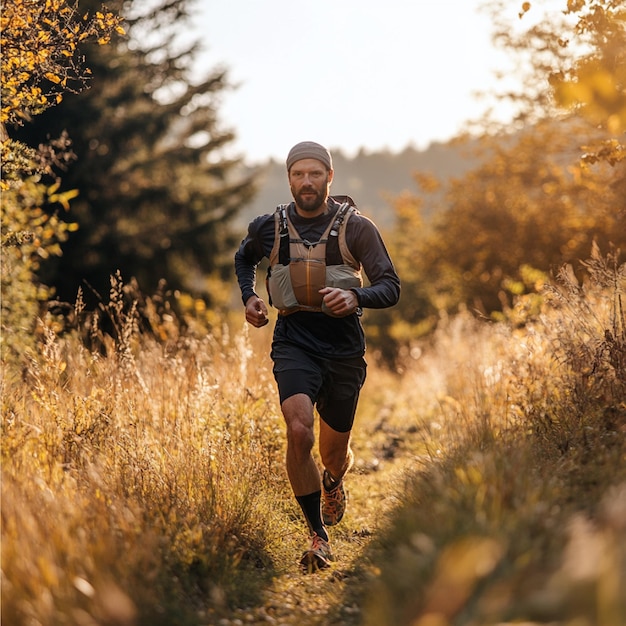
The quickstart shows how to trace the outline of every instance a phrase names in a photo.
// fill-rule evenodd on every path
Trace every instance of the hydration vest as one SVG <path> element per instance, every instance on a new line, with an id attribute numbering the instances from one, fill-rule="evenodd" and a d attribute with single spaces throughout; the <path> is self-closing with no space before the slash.
<path id="1" fill-rule="evenodd" d="M 360 264 L 350 252 L 346 243 L 345 229 L 350 216 L 358 211 L 354 205 L 347 201 L 340 205 L 335 216 L 318 241 L 313 243 L 302 239 L 288 216 L 287 204 L 279 205 L 275 213 L 275 240 L 269 259 L 269 268 L 266 283 L 270 304 L 277 308 L 280 315 L 288 315 L 297 311 L 320 311 L 333 316 L 329 309 L 323 304 L 323 297 L 318 291 L 325 287 L 335 287 L 346 289 L 361 287 L 363 283 Z M 329 243 L 338 246 L 342 260 L 342 264 L 332 265 L 327 263 L 327 248 Z"/>

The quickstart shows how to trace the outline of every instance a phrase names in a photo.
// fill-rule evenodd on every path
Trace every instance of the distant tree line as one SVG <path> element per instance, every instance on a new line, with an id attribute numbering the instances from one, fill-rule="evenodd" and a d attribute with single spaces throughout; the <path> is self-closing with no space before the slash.
<path id="1" fill-rule="evenodd" d="M 361 150 L 351 158 L 339 148 L 331 148 L 335 172 L 331 193 L 350 195 L 362 212 L 374 220 L 383 230 L 392 227 L 395 221 L 394 214 L 390 207 L 390 200 L 401 192 L 415 188 L 414 172 L 420 171 L 442 179 L 457 178 L 476 165 L 479 157 L 474 149 L 474 141 L 465 143 L 434 143 L 422 150 L 409 146 L 397 154 L 388 151 L 372 152 Z M 251 218 L 257 215 L 270 212 L 280 203 L 290 199 L 284 160 L 272 160 L 256 167 L 258 178 L 257 193 L 248 205 L 243 208 L 236 222 L 243 230 Z M 433 194 L 425 199 L 424 214 L 430 215 L 441 209 L 441 195 Z"/>

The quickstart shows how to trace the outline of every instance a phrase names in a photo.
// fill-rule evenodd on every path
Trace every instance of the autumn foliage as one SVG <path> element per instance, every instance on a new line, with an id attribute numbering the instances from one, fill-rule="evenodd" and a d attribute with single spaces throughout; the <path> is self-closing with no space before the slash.
<path id="1" fill-rule="evenodd" d="M 90 72 L 82 63 L 79 51 L 79 43 L 94 40 L 103 45 L 108 43 L 113 32 L 124 34 L 119 17 L 103 9 L 92 16 L 79 14 L 78 3 L 70 4 L 65 0 L 14 0 L 3 7 L 0 23 L 2 33 L 0 43 L 3 52 L 1 65 L 2 81 L 2 100 L 0 120 L 3 124 L 15 124 L 40 113 L 48 107 L 61 101 L 65 92 L 81 91 L 87 84 Z"/>
<path id="2" fill-rule="evenodd" d="M 329 571 L 305 578 L 296 569 L 298 551 L 306 532 L 283 469 L 285 438 L 269 360 L 270 328 L 252 336 L 242 323 L 189 326 L 155 299 L 145 298 L 144 314 L 156 333 L 141 333 L 136 290 L 115 273 L 100 316 L 90 316 L 79 296 L 61 332 L 43 323 L 34 334 L 38 301 L 49 300 L 52 293 L 35 279 L 39 263 L 60 252 L 63 239 L 75 226 L 42 206 L 66 210 L 75 194 L 43 179 L 74 158 L 66 135 L 35 148 L 2 136 L 2 378 L 0 455 L 2 463 L 2 618 L 7 624 L 83 624 L 168 625 L 268 623 L 361 626 L 450 626 L 460 624 L 543 624 L 620 626 L 626 622 L 626 269 L 618 249 L 626 246 L 623 47 L 623 1 L 569 0 L 566 8 L 580 16 L 576 33 L 589 34 L 590 54 L 569 64 L 536 65 L 548 109 L 514 132 L 486 134 L 476 167 L 461 179 L 437 182 L 423 172 L 416 175 L 419 191 L 394 199 L 397 226 L 389 239 L 403 285 L 402 303 L 389 313 L 368 310 L 365 318 L 373 346 L 383 346 L 393 369 L 371 357 L 353 441 L 356 462 L 349 476 L 351 506 L 332 538 L 338 560 Z M 121 26 L 105 9 L 88 19 L 63 1 L 14 1 L 2 15 L 3 121 L 20 125 L 89 81 L 77 50 L 82 41 L 106 42 Z M 532 35 L 547 42 L 542 50 L 567 51 L 565 32 L 549 27 Z M 441 210 L 433 220 L 421 216 L 424 195 L 440 189 Z M 12 354 L 21 356 L 20 369 L 4 367 Z M 523 37 L 517 50 L 536 49 Z M 521 4 L 522 19 L 533 7 Z"/>
<path id="3" fill-rule="evenodd" d="M 66 211 L 77 190 L 59 192 L 60 183 L 54 173 L 54 168 L 73 159 L 67 134 L 52 140 L 46 145 L 28 146 L 9 137 L 11 128 L 28 121 L 48 108 L 60 102 L 64 93 L 83 89 L 89 80 L 89 70 L 83 64 L 78 44 L 92 40 L 105 45 L 113 33 L 123 34 L 120 18 L 104 10 L 91 17 L 78 14 L 78 2 L 72 5 L 63 0 L 15 0 L 3 5 L 0 21 L 2 54 L 0 64 L 2 88 L 2 101 L 0 114 L 2 175 L 0 189 L 2 193 L 1 238 L 3 249 L 2 278 L 2 334 L 3 354 L 5 359 L 31 345 L 38 303 L 50 297 L 50 291 L 35 278 L 41 262 L 52 255 L 62 254 L 60 245 L 77 225 L 65 222 L 55 211 L 43 211 L 43 205 Z M 54 182 L 46 185 L 41 178 L 46 175 Z"/>
<path id="4" fill-rule="evenodd" d="M 517 106 L 517 117 L 504 128 L 490 120 L 483 122 L 483 135 L 468 146 L 468 155 L 476 164 L 463 178 L 433 182 L 424 171 L 415 175 L 418 193 L 406 193 L 392 201 L 397 223 L 391 242 L 393 258 L 398 261 L 404 294 L 398 307 L 375 315 L 375 331 L 390 356 L 414 338 L 432 331 L 442 311 L 452 313 L 467 309 L 484 318 L 501 319 L 510 315 L 517 301 L 524 299 L 527 319 L 539 310 L 541 287 L 554 278 L 564 263 L 571 263 L 580 278 L 586 271 L 580 261 L 588 256 L 594 244 L 608 254 L 626 250 L 626 74 L 626 33 L 623 2 L 580 1 L 567 3 L 565 14 L 576 19 L 567 23 L 545 20 L 518 34 L 508 25 L 500 24 L 496 41 L 504 48 L 531 61 L 532 68 L 519 93 L 507 92 L 501 96 Z M 434 191 L 439 199 L 439 209 L 430 220 L 422 217 L 422 207 Z M 535 8 L 525 2 L 519 15 L 522 23 Z M 509 4 L 500 2 L 500 11 L 506 14 Z M 516 323 L 526 322 L 516 314 Z"/>

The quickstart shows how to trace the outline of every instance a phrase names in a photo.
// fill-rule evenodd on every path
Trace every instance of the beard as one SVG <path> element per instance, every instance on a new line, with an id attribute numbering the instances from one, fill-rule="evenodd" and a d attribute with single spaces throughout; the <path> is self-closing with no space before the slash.
<path id="1" fill-rule="evenodd" d="M 292 186 L 292 194 L 299 208 L 306 212 L 315 212 L 323 205 L 326 200 L 326 191 L 318 190 L 312 187 L 308 187 L 300 189 L 299 192 L 295 192 Z M 303 194 L 312 194 L 305 197 L 303 197 Z"/>

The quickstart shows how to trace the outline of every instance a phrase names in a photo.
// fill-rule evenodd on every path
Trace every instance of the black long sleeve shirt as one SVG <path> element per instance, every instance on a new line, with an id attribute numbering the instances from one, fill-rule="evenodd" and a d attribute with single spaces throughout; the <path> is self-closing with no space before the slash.
<path id="1" fill-rule="evenodd" d="M 365 339 L 359 316 L 354 314 L 341 318 L 336 318 L 317 312 L 300 311 L 286 316 L 279 316 L 274 331 L 274 341 L 283 340 L 293 343 L 314 354 L 342 358 L 364 355 L 365 350 Z M 369 284 L 351 290 L 356 293 L 360 308 L 385 308 L 397 304 L 400 294 L 400 281 L 378 229 L 372 221 L 357 212 L 346 223 L 346 243 L 354 258 L 361 263 Z M 235 255 L 235 269 L 244 304 L 255 292 L 257 267 L 263 258 L 269 258 L 274 243 L 275 231 L 274 213 L 257 217 L 249 225 L 247 234 Z M 318 241 L 333 218 L 340 204 L 332 198 L 328 198 L 329 212 L 310 219 L 297 214 L 293 201 L 288 207 L 289 217 L 302 238 L 311 241 Z"/>

